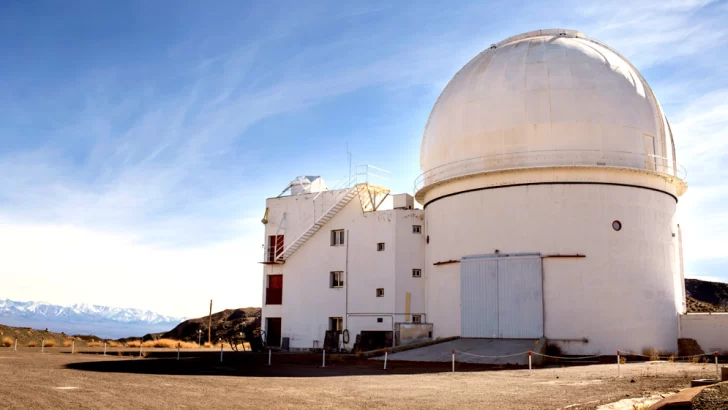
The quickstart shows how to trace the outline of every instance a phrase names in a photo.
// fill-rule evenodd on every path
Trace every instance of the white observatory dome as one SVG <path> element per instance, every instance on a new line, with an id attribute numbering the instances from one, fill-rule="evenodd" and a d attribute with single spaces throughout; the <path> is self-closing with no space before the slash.
<path id="1" fill-rule="evenodd" d="M 642 76 L 626 59 L 610 48 L 573 30 L 552 29 L 535 31 L 511 37 L 481 52 L 461 69 L 448 84 L 434 106 L 425 129 L 421 149 L 421 168 L 424 173 L 416 184 L 416 191 L 450 179 L 496 171 L 551 166 L 604 166 L 620 168 L 636 168 L 683 179 L 675 161 L 674 147 L 669 126 L 656 98 Z"/>

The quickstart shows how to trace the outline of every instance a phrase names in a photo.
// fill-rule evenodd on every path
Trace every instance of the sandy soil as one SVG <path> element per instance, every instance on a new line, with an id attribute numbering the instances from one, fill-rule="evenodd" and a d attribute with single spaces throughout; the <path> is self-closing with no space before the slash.
<path id="1" fill-rule="evenodd" d="M 629 397 L 639 397 L 674 391 L 688 387 L 690 379 L 715 377 L 715 366 L 708 364 L 669 363 L 633 363 L 622 365 L 622 378 L 617 378 L 616 364 L 537 369 L 530 376 L 528 370 L 468 371 L 450 372 L 448 366 L 419 365 L 403 362 L 389 362 L 387 371 L 381 370 L 382 362 L 333 363 L 322 369 L 314 363 L 296 364 L 280 364 L 285 360 L 290 363 L 291 356 L 273 355 L 273 366 L 266 366 L 267 354 L 228 353 L 224 363 L 219 363 L 219 353 L 195 358 L 145 358 L 58 353 L 42 353 L 21 350 L 16 353 L 0 350 L 0 408 L 132 408 L 141 409 L 164 408 L 252 408 L 261 409 L 296 408 L 369 409 L 379 408 L 406 409 L 424 408 L 577 409 L 593 408 Z"/>

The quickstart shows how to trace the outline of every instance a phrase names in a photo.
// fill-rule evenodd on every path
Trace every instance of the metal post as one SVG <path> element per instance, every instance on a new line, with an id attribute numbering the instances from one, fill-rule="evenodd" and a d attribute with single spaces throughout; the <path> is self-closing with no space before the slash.
<path id="1" fill-rule="evenodd" d="M 223 346 L 224 346 L 222 342 L 220 345 L 220 361 L 222 364 L 223 360 Z"/>
<path id="2" fill-rule="evenodd" d="M 719 370 L 718 359 L 718 351 L 714 352 L 714 356 L 716 368 L 716 377 L 719 381 L 721 379 L 720 368 Z"/>
<path id="3" fill-rule="evenodd" d="M 198 347 L 201 347 L 201 334 L 202 332 L 199 328 L 198 330 Z"/>
<path id="4" fill-rule="evenodd" d="M 272 355 L 272 351 L 269 347 L 268 351 L 269 351 L 268 359 L 268 363 L 269 367 L 271 365 Z"/>
<path id="5" fill-rule="evenodd" d="M 14 344 L 14 350 L 16 353 L 17 349 L 17 339 L 16 337 Z"/>
<path id="6" fill-rule="evenodd" d="M 456 350 L 452 349 L 452 372 L 455 372 L 455 351 Z"/>
<path id="7" fill-rule="evenodd" d="M 322 363 L 322 367 L 325 368 L 326 356 L 326 352 L 324 348 L 323 350 L 323 356 Z"/>
<path id="8" fill-rule="evenodd" d="M 42 338 L 42 341 L 41 352 L 44 353 L 44 338 Z"/>
<path id="9" fill-rule="evenodd" d="M 104 351 L 103 355 L 106 356 L 107 352 L 107 343 L 105 340 L 104 345 Z"/>
<path id="10" fill-rule="evenodd" d="M 70 353 L 74 354 L 75 352 L 75 340 L 72 340 L 72 352 Z"/>
<path id="11" fill-rule="evenodd" d="M 140 344 L 139 357 L 142 357 L 142 352 L 143 344 L 142 340 L 140 340 Z"/>
<path id="12" fill-rule="evenodd" d="M 532 375 L 532 351 L 528 351 L 528 359 L 529 371 L 529 375 Z"/>
<path id="13" fill-rule="evenodd" d="M 180 359 L 180 343 L 178 342 L 177 357 L 178 362 Z"/>
<path id="14" fill-rule="evenodd" d="M 617 350 L 617 363 L 618 373 L 618 377 L 621 377 L 621 359 L 620 352 L 621 351 Z"/>
<path id="15" fill-rule="evenodd" d="M 386 370 L 387 366 L 388 353 L 388 349 L 385 349 L 384 367 L 384 370 Z"/>

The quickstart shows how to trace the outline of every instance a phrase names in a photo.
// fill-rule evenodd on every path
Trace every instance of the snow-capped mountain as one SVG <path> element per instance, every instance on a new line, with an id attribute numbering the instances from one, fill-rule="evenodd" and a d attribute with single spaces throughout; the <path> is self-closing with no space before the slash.
<path id="1" fill-rule="evenodd" d="M 103 337 L 122 337 L 169 330 L 185 319 L 161 315 L 152 311 L 129 308 L 121 308 L 84 304 L 76 304 L 69 306 L 62 306 L 39 302 L 21 302 L 4 299 L 0 299 L 0 323 L 15 326 L 22 326 L 48 328 L 59 331 L 66 331 L 70 333 L 91 333 Z"/>

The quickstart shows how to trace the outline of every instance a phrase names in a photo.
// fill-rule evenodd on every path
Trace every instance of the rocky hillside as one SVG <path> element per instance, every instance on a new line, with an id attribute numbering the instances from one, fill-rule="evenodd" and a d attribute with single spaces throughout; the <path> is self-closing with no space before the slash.
<path id="1" fill-rule="evenodd" d="M 0 348 L 10 348 L 17 338 L 18 347 L 26 347 L 31 346 L 41 347 L 41 340 L 45 340 L 46 346 L 66 347 L 71 345 L 72 340 L 76 339 L 76 346 L 81 347 L 87 346 L 89 342 L 102 340 L 95 336 L 71 336 L 64 333 L 57 333 L 45 330 L 38 330 L 26 327 L 13 327 L 0 324 Z"/>
<path id="2" fill-rule="evenodd" d="M 686 292 L 688 297 L 688 309 L 690 312 L 690 298 L 703 304 L 693 303 L 696 309 L 704 309 L 693 311 L 710 311 L 705 309 L 711 309 L 710 306 L 713 306 L 712 311 L 728 311 L 728 283 L 712 282 L 695 279 L 685 279 Z"/>
<path id="3" fill-rule="evenodd" d="M 212 314 L 212 336 L 214 340 L 225 337 L 226 334 L 233 332 L 244 332 L 248 341 L 256 335 L 260 328 L 261 308 L 248 308 L 228 309 Z M 209 316 L 186 320 L 179 324 L 171 330 L 167 332 L 144 335 L 144 340 L 153 339 L 165 338 L 184 341 L 197 342 L 198 338 L 198 330 L 202 330 L 202 342 L 207 340 Z"/>

